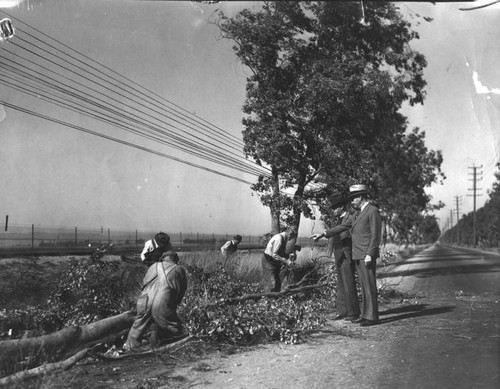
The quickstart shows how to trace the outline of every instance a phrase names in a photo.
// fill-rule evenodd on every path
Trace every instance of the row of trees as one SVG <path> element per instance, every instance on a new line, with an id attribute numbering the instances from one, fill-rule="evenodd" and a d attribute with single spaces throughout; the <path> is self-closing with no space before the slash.
<path id="1" fill-rule="evenodd" d="M 233 40 L 235 55 L 249 71 L 247 79 L 243 138 L 245 155 L 269 169 L 269 174 L 261 176 L 253 186 L 262 203 L 270 209 L 273 234 L 290 225 L 299 226 L 302 216 L 314 218 L 313 206 L 319 206 L 326 225 L 330 219 L 325 200 L 333 191 L 344 190 L 354 183 L 367 183 L 386 215 L 387 222 L 401 239 L 408 242 L 414 238 L 417 226 L 434 222 L 428 213 L 444 204 L 433 205 L 424 188 L 445 178 L 441 170 L 442 157 L 439 151 L 428 150 L 425 144 L 425 133 L 418 128 L 409 129 L 407 119 L 399 111 L 404 101 L 412 105 L 422 103 L 425 97 L 423 71 L 427 64 L 424 56 L 410 47 L 410 41 L 420 38 L 393 4 L 385 2 L 346 2 L 281 1 L 264 2 L 261 9 L 254 11 L 246 9 L 230 19 L 220 11 L 215 20 L 224 38 Z"/>
<path id="2" fill-rule="evenodd" d="M 500 161 L 497 165 L 497 171 L 495 174 L 496 181 L 489 193 L 489 198 L 483 207 L 477 210 L 475 215 L 471 212 L 462 216 L 456 225 L 444 232 L 441 241 L 448 243 L 456 243 L 471 246 L 500 247 Z M 474 234 L 474 221 L 475 227 L 476 234 Z"/>

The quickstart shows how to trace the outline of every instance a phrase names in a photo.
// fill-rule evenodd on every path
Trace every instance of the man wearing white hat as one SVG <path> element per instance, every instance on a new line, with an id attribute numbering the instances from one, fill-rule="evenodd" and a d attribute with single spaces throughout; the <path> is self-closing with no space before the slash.
<path id="1" fill-rule="evenodd" d="M 343 223 L 328 231 L 328 233 L 338 233 L 350 229 L 352 240 L 352 258 L 355 262 L 360 281 L 361 287 L 362 301 L 361 314 L 358 319 L 353 320 L 354 323 L 360 323 L 361 326 L 371 326 L 377 324 L 379 320 L 377 294 L 376 273 L 376 261 L 379 256 L 379 248 L 381 241 L 382 222 L 379 209 L 370 203 L 367 196 L 368 192 L 366 186 L 358 184 L 350 187 L 348 197 L 354 209 L 358 210 L 352 222 Z M 317 240 L 325 235 L 325 232 L 321 234 L 316 234 L 311 237 Z"/>

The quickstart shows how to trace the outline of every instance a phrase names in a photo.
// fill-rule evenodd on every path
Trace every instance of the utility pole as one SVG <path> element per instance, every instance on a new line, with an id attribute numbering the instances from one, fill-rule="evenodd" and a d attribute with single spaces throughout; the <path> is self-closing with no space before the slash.
<path id="1" fill-rule="evenodd" d="M 456 202 L 456 215 L 457 225 L 456 223 L 457 231 L 457 244 L 461 243 L 460 242 L 459 223 L 460 216 L 459 209 L 459 201 L 461 201 L 461 197 L 459 196 L 455 196 Z"/>
<path id="2" fill-rule="evenodd" d="M 471 168 L 470 166 L 469 169 L 473 169 L 473 172 L 468 174 L 473 176 L 473 178 L 468 180 L 473 182 L 473 188 L 468 189 L 473 191 L 473 195 L 466 195 L 468 196 L 472 196 L 473 198 L 473 238 L 472 236 L 473 242 L 473 247 L 476 247 L 477 238 L 476 223 L 476 197 L 478 196 L 482 196 L 477 194 L 477 190 L 481 190 L 481 188 L 477 188 L 477 182 L 478 180 L 482 180 L 482 176 L 481 177 L 478 178 L 478 174 L 481 175 L 483 174 L 482 173 L 477 171 L 478 169 L 482 169 L 482 165 L 480 166 L 474 166 L 474 164 Z"/>
<path id="3" fill-rule="evenodd" d="M 453 243 L 453 236 L 452 232 L 453 224 L 453 210 L 450 210 L 450 216 L 451 220 L 450 229 L 450 235 L 451 243 Z"/>

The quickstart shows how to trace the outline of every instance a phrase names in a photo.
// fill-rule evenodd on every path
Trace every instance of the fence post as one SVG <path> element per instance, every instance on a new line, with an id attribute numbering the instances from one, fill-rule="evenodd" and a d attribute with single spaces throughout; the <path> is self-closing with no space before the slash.
<path id="1" fill-rule="evenodd" d="M 75 227 L 75 247 L 76 249 L 78 245 L 77 234 L 77 227 Z"/>
<path id="2" fill-rule="evenodd" d="M 108 228 L 108 245 L 110 242 L 110 228 Z"/>
<path id="3" fill-rule="evenodd" d="M 138 233 L 136 229 L 135 231 L 135 245 L 136 249 L 138 245 Z"/>
<path id="4" fill-rule="evenodd" d="M 32 224 L 32 247 L 34 250 L 34 224 Z"/>
<path id="5" fill-rule="evenodd" d="M 5 229 L 6 233 L 8 230 L 8 220 L 9 216 L 7 215 L 6 214 Z"/>
<path id="6" fill-rule="evenodd" d="M 180 239 L 180 245 L 182 248 L 183 243 L 182 234 L 182 232 L 179 233 Z"/>

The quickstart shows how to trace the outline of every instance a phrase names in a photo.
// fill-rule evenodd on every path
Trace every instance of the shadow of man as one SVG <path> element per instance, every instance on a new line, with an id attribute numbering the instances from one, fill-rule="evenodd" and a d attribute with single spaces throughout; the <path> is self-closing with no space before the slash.
<path id="1" fill-rule="evenodd" d="M 454 310 L 456 308 L 453 306 L 448 306 L 431 308 L 427 308 L 428 304 L 418 304 L 414 305 L 411 305 L 395 308 L 380 312 L 380 316 L 391 316 L 389 317 L 385 317 L 380 320 L 380 324 L 388 323 L 400 320 L 417 317 L 427 316 L 448 313 Z"/>

